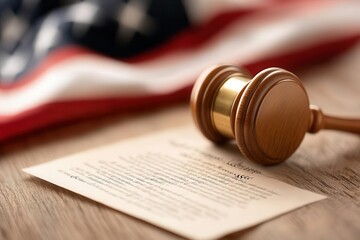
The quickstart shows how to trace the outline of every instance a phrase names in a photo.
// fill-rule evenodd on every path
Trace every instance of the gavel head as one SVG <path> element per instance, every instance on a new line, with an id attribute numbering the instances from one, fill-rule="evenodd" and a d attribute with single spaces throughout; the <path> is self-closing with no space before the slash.
<path id="1" fill-rule="evenodd" d="M 204 136 L 215 143 L 221 143 L 234 138 L 243 156 L 255 162 L 266 165 L 276 164 L 285 160 L 294 153 L 304 138 L 305 133 L 309 130 L 312 117 L 307 94 L 299 78 L 288 71 L 278 68 L 265 69 L 253 77 L 244 69 L 235 66 L 221 65 L 206 69 L 197 80 L 192 91 L 191 100 L 192 113 L 195 123 Z"/>

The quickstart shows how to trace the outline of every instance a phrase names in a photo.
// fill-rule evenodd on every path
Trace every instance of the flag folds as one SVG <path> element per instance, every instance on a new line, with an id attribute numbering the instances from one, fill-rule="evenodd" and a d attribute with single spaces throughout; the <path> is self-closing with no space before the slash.
<path id="1" fill-rule="evenodd" d="M 227 63 L 242 65 L 254 72 L 272 66 L 292 68 L 330 57 L 348 48 L 360 40 L 360 3 L 356 1 L 256 1 L 175 0 L 83 1 L 32 1 L 18 0 L 0 2 L 0 141 L 4 141 L 13 137 L 47 127 L 74 120 L 107 113 L 139 109 L 187 99 L 192 85 L 200 71 L 212 64 Z"/>

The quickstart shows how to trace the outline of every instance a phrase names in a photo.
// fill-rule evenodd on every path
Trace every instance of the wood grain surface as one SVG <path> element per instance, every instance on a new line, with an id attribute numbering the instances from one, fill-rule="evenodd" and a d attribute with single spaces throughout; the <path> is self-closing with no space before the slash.
<path id="1" fill-rule="evenodd" d="M 158 239 L 181 239 L 180 237 L 142 221 L 30 176 L 23 172 L 22 168 L 49 161 L 59 157 L 96 147 L 163 129 L 192 124 L 189 107 L 186 103 L 140 113 L 121 114 L 92 119 L 23 137 L 0 146 L 0 239 Z M 269 171 L 278 179 L 301 188 L 327 195 L 328 199 L 309 205 L 246 230 L 232 234 L 226 239 L 360 239 L 360 136 L 356 135 L 331 131 L 323 131 L 315 135 L 307 134 L 304 141 L 293 157 L 284 163 L 270 168 Z M 314 66 L 309 66 L 294 71 L 304 82 L 311 102 L 321 107 L 326 113 L 360 117 L 360 45 L 341 56 Z"/>

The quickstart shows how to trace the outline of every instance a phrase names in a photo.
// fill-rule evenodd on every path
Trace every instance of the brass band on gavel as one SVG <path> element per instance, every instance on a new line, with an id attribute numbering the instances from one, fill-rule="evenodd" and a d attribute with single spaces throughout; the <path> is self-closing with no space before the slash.
<path id="1" fill-rule="evenodd" d="M 241 76 L 233 76 L 223 82 L 219 88 L 218 92 L 215 94 L 212 109 L 211 119 L 214 126 L 219 132 L 225 136 L 230 138 L 234 138 L 234 131 L 231 125 L 231 114 L 236 112 L 237 103 L 236 105 L 236 99 L 239 94 L 250 80 L 249 78 Z"/>

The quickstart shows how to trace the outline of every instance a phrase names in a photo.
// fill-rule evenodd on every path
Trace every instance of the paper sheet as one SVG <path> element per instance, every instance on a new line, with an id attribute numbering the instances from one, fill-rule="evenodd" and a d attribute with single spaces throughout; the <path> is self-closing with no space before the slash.
<path id="1" fill-rule="evenodd" d="M 215 239 L 225 235 L 254 225 L 304 205 L 320 200 L 326 197 L 308 191 L 297 188 L 266 176 L 263 172 L 263 168 L 250 163 L 243 159 L 237 150 L 216 146 L 201 136 L 196 129 L 190 127 L 173 130 L 125 141 L 73 155 L 40 165 L 24 169 L 28 173 L 113 208 L 188 238 L 195 239 Z"/>

